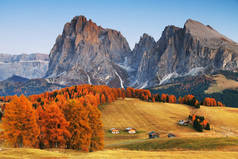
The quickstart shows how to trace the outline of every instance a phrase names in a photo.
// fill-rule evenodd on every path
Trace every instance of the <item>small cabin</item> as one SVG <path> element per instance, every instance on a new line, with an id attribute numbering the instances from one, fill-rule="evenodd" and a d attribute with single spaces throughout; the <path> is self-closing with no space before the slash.
<path id="1" fill-rule="evenodd" d="M 131 129 L 127 132 L 130 134 L 135 134 L 136 132 L 136 130 L 135 129 Z"/>
<path id="2" fill-rule="evenodd" d="M 168 136 L 168 138 L 172 138 L 176 137 L 176 135 L 172 133 L 169 133 Z"/>
<path id="3" fill-rule="evenodd" d="M 120 133 L 119 129 L 113 128 L 110 130 L 112 134 L 119 134 Z"/>
<path id="4" fill-rule="evenodd" d="M 159 133 L 157 133 L 153 131 L 148 134 L 150 139 L 155 138 L 159 138 Z"/>
<path id="5" fill-rule="evenodd" d="M 134 128 L 129 128 L 131 127 L 124 129 L 130 134 L 135 134 L 136 133 L 136 129 Z"/>
<path id="6" fill-rule="evenodd" d="M 178 125 L 184 126 L 188 126 L 189 122 L 190 121 L 179 120 L 178 123 Z"/>

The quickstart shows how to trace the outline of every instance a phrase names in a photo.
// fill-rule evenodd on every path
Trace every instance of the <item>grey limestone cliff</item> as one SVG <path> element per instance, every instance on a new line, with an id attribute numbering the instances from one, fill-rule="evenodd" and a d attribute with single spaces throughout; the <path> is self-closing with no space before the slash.
<path id="1" fill-rule="evenodd" d="M 77 16 L 72 19 L 70 23 L 66 23 L 64 27 L 62 35 L 59 35 L 56 40 L 55 44 L 50 53 L 50 61 L 48 70 L 46 74 L 46 78 L 50 81 L 58 83 L 67 85 L 88 83 L 91 84 L 104 84 L 109 85 L 115 87 L 122 87 L 126 84 L 127 78 L 127 72 L 118 65 L 124 62 L 126 56 L 130 53 L 130 49 L 126 39 L 122 35 L 120 32 L 113 30 L 109 29 L 105 29 L 100 26 L 98 26 L 90 20 L 88 20 L 83 16 Z"/>
<path id="2" fill-rule="evenodd" d="M 152 87 L 156 85 L 162 84 L 172 78 L 189 75 L 196 75 L 199 73 L 204 73 L 208 74 L 218 70 L 226 70 L 236 72 L 238 71 L 238 44 L 223 35 L 219 33 L 210 26 L 203 25 L 199 22 L 190 19 L 186 21 L 186 22 L 183 28 L 179 28 L 175 26 L 167 26 L 164 30 L 161 37 L 151 49 L 144 54 L 144 50 L 135 53 L 139 56 L 143 53 L 143 57 L 142 57 L 139 65 L 136 74 L 136 83 L 131 82 L 132 86 L 139 87 Z M 146 46 L 141 46 L 141 48 L 146 48 Z"/>

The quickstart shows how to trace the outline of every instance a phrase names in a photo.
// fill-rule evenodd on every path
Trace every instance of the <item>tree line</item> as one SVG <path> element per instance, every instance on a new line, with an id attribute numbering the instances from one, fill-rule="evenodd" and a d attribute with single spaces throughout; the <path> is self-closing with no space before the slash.
<path id="1" fill-rule="evenodd" d="M 182 97 L 180 96 L 177 101 L 177 99 L 175 95 L 171 95 L 162 93 L 161 95 L 157 94 L 150 94 L 152 93 L 148 90 L 142 89 L 136 89 L 129 87 L 126 90 L 126 97 L 133 98 L 138 98 L 145 101 L 157 102 L 172 103 L 177 103 L 184 104 L 188 105 L 193 106 L 196 108 L 200 108 L 200 105 L 211 106 L 217 106 L 221 107 L 225 105 L 222 102 L 218 101 L 217 101 L 213 98 L 206 97 L 203 101 L 200 102 L 198 99 L 196 99 L 194 95 L 189 94 Z"/>
<path id="2" fill-rule="evenodd" d="M 7 143 L 15 147 L 55 148 L 67 148 L 85 151 L 91 151 L 102 150 L 104 146 L 104 134 L 103 125 L 101 119 L 101 113 L 97 106 L 107 103 L 110 103 L 119 98 L 138 98 L 144 101 L 155 102 L 179 103 L 191 105 L 196 107 L 200 106 L 200 102 L 192 95 L 181 97 L 177 101 L 176 96 L 165 94 L 151 94 L 150 90 L 140 89 L 136 89 L 129 87 L 127 89 L 119 88 L 111 88 L 107 86 L 99 85 L 95 86 L 86 84 L 85 85 L 81 85 L 64 88 L 50 92 L 46 92 L 41 94 L 28 96 L 21 95 L 20 97 L 16 96 L 0 97 L 0 101 L 4 103 L 1 107 L 2 124 L 4 131 L 2 132 L 1 137 Z M 222 103 L 216 102 L 211 98 L 205 98 L 203 104 L 210 106 L 222 106 Z"/>
<path id="3" fill-rule="evenodd" d="M 47 148 L 68 148 L 86 151 L 91 151 L 102 150 L 104 146 L 104 134 L 103 125 L 101 119 L 101 113 L 98 108 L 98 105 L 115 101 L 118 97 L 125 98 L 125 90 L 118 88 L 111 88 L 106 86 L 79 85 L 81 86 L 76 86 L 65 88 L 51 92 L 47 92 L 37 95 L 32 95 L 28 97 L 21 95 L 20 97 L 12 96 L 10 102 L 5 104 L 4 114 L 2 120 L 4 132 L 3 132 L 2 136 L 7 143 L 15 147 L 24 147 Z"/>

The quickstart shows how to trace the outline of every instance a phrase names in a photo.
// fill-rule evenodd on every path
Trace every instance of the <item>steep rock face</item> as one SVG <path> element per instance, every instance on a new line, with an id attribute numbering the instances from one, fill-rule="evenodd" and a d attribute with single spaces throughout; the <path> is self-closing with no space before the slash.
<path id="1" fill-rule="evenodd" d="M 147 59 L 148 57 L 149 59 L 149 54 L 155 45 L 156 43 L 153 37 L 152 37 L 147 34 L 143 34 L 143 36 L 141 36 L 139 41 L 135 46 L 132 52 L 128 58 L 128 62 L 127 65 L 128 65 L 130 69 L 129 68 L 130 81 L 131 81 L 130 85 L 135 87 L 139 87 L 142 88 L 143 86 L 143 84 L 142 83 L 138 83 L 138 79 L 139 79 L 144 82 L 148 80 L 149 76 L 150 75 L 145 75 L 146 77 L 147 78 L 143 80 L 141 76 L 142 71 L 144 73 L 145 73 L 144 70 L 146 70 L 149 66 L 145 64 L 144 64 Z M 146 63 L 149 64 L 149 63 L 150 62 Z"/>
<path id="2" fill-rule="evenodd" d="M 123 84 L 126 84 L 127 72 L 118 65 L 124 62 L 126 56 L 130 53 L 130 49 L 126 39 L 122 36 L 120 32 L 113 30 L 109 29 L 105 29 L 97 25 L 90 20 L 89 21 L 83 16 L 75 16 L 70 23 L 66 23 L 64 27 L 63 33 L 57 37 L 56 42 L 50 53 L 50 61 L 48 69 L 46 76 L 50 81 L 68 85 L 77 84 L 87 83 L 92 84 L 105 84 L 116 87 L 123 87 Z"/>
<path id="3" fill-rule="evenodd" d="M 139 66 L 143 56 L 144 56 L 144 54 L 152 49 L 156 43 L 153 37 L 149 36 L 149 35 L 144 33 L 142 37 L 141 35 L 139 42 L 137 43 L 132 51 L 131 56 L 130 61 L 128 61 L 128 65 L 129 65 L 134 69 L 138 69 Z"/>
<path id="4" fill-rule="evenodd" d="M 14 55 L 4 54 L 0 54 L 0 71 L 1 77 L 0 75 L 0 80 L 4 80 L 14 75 L 16 75 L 31 79 L 32 78 L 40 78 L 44 76 L 47 70 L 48 66 L 49 58 L 47 54 L 41 54 L 37 53 L 39 54 L 26 54 Z"/>
<path id="5" fill-rule="evenodd" d="M 238 45 L 234 42 L 226 37 L 220 34 L 212 28 L 210 26 L 206 26 L 196 21 L 190 19 L 185 22 L 184 28 L 180 28 L 173 26 L 167 26 L 164 30 L 161 37 L 152 49 L 144 55 L 141 61 L 136 74 L 137 78 L 137 85 L 146 85 L 146 87 L 151 87 L 155 85 L 162 84 L 172 77 L 176 77 L 190 75 L 195 75 L 202 72 L 207 73 L 211 73 L 215 71 L 220 70 L 238 71 Z"/>

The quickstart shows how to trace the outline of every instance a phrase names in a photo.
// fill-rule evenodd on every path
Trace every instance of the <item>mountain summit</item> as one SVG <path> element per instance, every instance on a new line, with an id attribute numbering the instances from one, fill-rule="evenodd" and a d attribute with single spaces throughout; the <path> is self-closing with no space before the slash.
<path id="1" fill-rule="evenodd" d="M 191 19 L 188 19 L 185 24 L 184 27 L 186 31 L 186 33 L 188 33 L 195 37 L 199 38 L 200 40 L 204 39 L 209 40 L 217 40 L 224 41 L 228 42 L 235 43 L 235 42 L 226 37 L 215 30 L 210 26 L 208 25 L 203 25 L 202 23 L 195 21 Z"/>
<path id="2" fill-rule="evenodd" d="M 130 53 L 130 49 L 127 40 L 122 36 L 120 32 L 110 29 L 105 29 L 100 26 L 98 26 L 93 22 L 91 20 L 87 20 L 85 16 L 77 16 L 72 19 L 70 23 L 66 23 L 64 27 L 62 35 L 58 36 L 54 45 L 50 53 L 50 61 L 48 70 L 46 76 L 50 81 L 68 85 L 77 84 L 89 83 L 90 84 L 99 84 L 108 85 L 116 87 L 123 87 L 126 82 L 127 75 L 126 71 L 119 67 L 119 64 L 123 63 L 126 56 Z"/>

